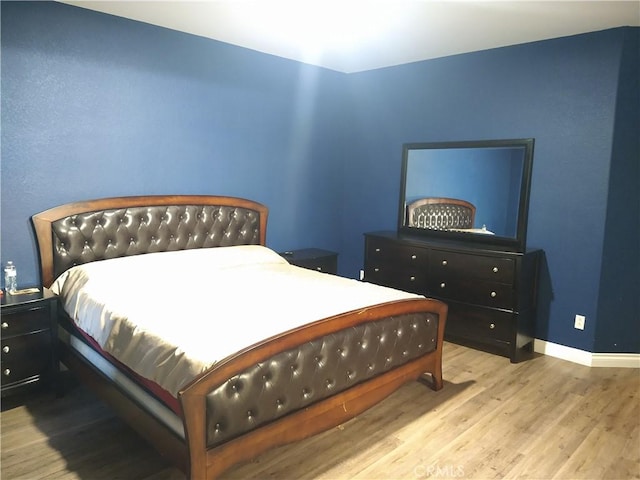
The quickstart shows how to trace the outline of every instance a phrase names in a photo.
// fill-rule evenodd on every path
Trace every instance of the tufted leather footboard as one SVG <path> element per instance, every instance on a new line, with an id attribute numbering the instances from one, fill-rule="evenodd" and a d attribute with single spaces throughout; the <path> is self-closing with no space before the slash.
<path id="1" fill-rule="evenodd" d="M 245 370 L 229 379 L 207 395 L 207 447 L 215 446 L 297 410 L 342 391 L 436 349 L 438 329 L 438 316 L 434 313 L 412 313 L 387 318 L 374 322 L 359 325 L 327 335 L 276 355 Z"/>
<path id="2" fill-rule="evenodd" d="M 412 299 L 385 303 L 330 317 L 266 340 L 222 361 L 186 387 L 179 395 L 185 418 L 185 431 L 189 449 L 189 478 L 214 478 L 236 463 L 250 459 L 273 447 L 299 440 L 334 427 L 350 419 L 384 399 L 405 383 L 430 374 L 434 390 L 442 388 L 442 348 L 447 309 L 444 303 L 430 299 Z"/>

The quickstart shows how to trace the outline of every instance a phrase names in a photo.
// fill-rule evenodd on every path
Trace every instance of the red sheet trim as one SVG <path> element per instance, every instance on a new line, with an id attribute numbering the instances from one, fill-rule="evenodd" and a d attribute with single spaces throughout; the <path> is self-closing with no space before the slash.
<path id="1" fill-rule="evenodd" d="M 182 413 L 179 400 L 157 383 L 140 375 L 124 364 L 107 352 L 103 350 L 97 342 L 89 335 L 74 324 L 70 322 L 73 326 L 75 331 L 82 336 L 82 337 L 89 345 L 93 349 L 131 379 L 140 385 L 154 396 L 177 415 L 182 417 Z"/>

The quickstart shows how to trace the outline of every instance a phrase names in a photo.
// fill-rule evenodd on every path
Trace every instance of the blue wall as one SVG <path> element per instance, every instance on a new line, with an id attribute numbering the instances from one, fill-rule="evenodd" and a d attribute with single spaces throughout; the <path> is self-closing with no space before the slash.
<path id="1" fill-rule="evenodd" d="M 544 249 L 546 256 L 540 293 L 542 314 L 535 337 L 588 351 L 595 351 L 596 329 L 609 331 L 605 349 L 610 352 L 640 352 L 640 317 L 636 299 L 638 292 L 638 151 L 629 139 L 617 143 L 621 176 L 630 175 L 622 195 L 631 206 L 628 210 L 608 208 L 609 192 L 619 187 L 609 179 L 616 125 L 623 125 L 637 137 L 638 121 L 631 121 L 638 111 L 638 67 L 626 73 L 625 89 L 618 89 L 621 65 L 637 64 L 638 54 L 637 40 L 640 29 L 624 28 L 449 57 L 347 76 L 356 145 L 352 146 L 351 161 L 345 164 L 345 204 L 343 257 L 350 263 L 344 267 L 350 275 L 362 266 L 364 231 L 395 229 L 402 143 L 535 137 L 535 147 L 527 245 Z M 610 221 L 621 226 L 611 243 L 637 252 L 617 261 L 605 275 L 602 266 L 606 224 Z M 603 292 L 612 293 L 616 284 L 623 283 L 625 295 L 598 316 L 602 281 L 610 282 Z M 572 328 L 575 314 L 587 316 L 585 331 Z M 618 119 L 617 108 L 624 103 L 631 112 Z M 607 251 L 615 255 L 615 247 Z"/>
<path id="2" fill-rule="evenodd" d="M 316 246 L 340 251 L 340 273 L 356 277 L 363 261 L 363 231 L 396 228 L 402 143 L 411 142 L 535 137 L 536 143 L 528 244 L 545 249 L 546 259 L 542 297 L 549 318 L 539 325 L 537 337 L 594 352 L 596 344 L 609 351 L 639 351 L 638 306 L 626 298 L 638 284 L 631 284 L 623 298 L 608 302 L 610 289 L 601 285 L 612 280 L 630 282 L 638 270 L 621 261 L 603 266 L 603 261 L 620 248 L 634 247 L 637 262 L 638 234 L 628 240 L 617 235 L 624 227 L 607 201 L 616 202 L 616 178 L 624 182 L 624 197 L 638 202 L 637 183 L 629 185 L 629 168 L 638 179 L 637 142 L 615 127 L 637 118 L 638 70 L 627 66 L 638 59 L 638 29 L 619 29 L 462 55 L 362 73 L 347 75 L 189 35 L 54 2 L 2 2 L 2 96 L 1 261 L 15 260 L 22 284 L 38 282 L 37 259 L 29 218 L 34 213 L 68 201 L 107 196 L 172 193 L 227 194 L 257 199 L 270 207 L 268 244 L 277 250 Z M 572 329 L 576 312 L 587 316 L 585 332 Z M 620 112 L 627 97 L 635 98 L 637 107 Z"/>
<path id="3" fill-rule="evenodd" d="M 640 352 L 640 162 L 640 37 L 637 29 L 625 32 L 625 43 L 622 52 L 619 88 L 616 105 L 616 111 L 608 196 L 607 211 L 597 314 L 598 319 L 594 351 L 599 352 L 625 351 Z"/>
<path id="4" fill-rule="evenodd" d="M 19 280 L 25 284 L 38 282 L 36 259 L 29 217 L 33 214 L 64 202 L 108 196 L 173 193 L 233 195 L 255 199 L 270 206 L 268 241 L 275 249 L 290 249 L 316 244 L 331 248 L 339 247 L 339 184 L 335 179 L 339 157 L 340 118 L 342 74 L 185 34 L 61 4 L 33 2 L 2 2 L 2 260 L 13 259 L 19 267 Z"/>

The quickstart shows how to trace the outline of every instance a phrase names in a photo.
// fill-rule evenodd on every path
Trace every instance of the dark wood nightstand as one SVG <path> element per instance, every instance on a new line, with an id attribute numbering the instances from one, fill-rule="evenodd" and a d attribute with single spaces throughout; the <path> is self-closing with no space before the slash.
<path id="1" fill-rule="evenodd" d="M 279 253 L 290 263 L 305 268 L 332 274 L 337 274 L 337 258 L 338 254 L 335 252 L 314 248 L 309 248 L 283 252 Z"/>
<path id="2" fill-rule="evenodd" d="M 55 346 L 56 332 L 57 296 L 47 289 L 39 288 L 37 293 L 30 293 L 15 295 L 3 294 L 1 302 L 0 319 L 1 347 L 0 388 L 2 397 L 48 383 L 52 386 L 57 379 L 57 355 Z"/>

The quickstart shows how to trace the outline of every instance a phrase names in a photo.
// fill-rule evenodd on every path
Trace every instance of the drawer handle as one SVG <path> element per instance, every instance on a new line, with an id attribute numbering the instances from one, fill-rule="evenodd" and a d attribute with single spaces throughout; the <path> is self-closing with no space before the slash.
<path id="1" fill-rule="evenodd" d="M 9 328 L 9 324 L 6 322 L 2 322 L 1 327 L 2 329 L 6 329 Z"/>
<path id="2" fill-rule="evenodd" d="M 492 322 L 489 326 L 490 329 L 495 329 L 495 324 L 493 323 Z"/>
<path id="3" fill-rule="evenodd" d="M 441 264 L 444 266 L 447 266 L 448 263 L 447 260 L 442 260 Z"/>
<path id="4" fill-rule="evenodd" d="M 416 278 L 415 276 L 411 276 L 410 279 L 411 282 L 414 282 Z"/>
<path id="5" fill-rule="evenodd" d="M 411 256 L 411 259 L 414 260 L 417 258 L 417 254 L 416 256 L 415 254 Z"/>
<path id="6" fill-rule="evenodd" d="M 379 252 L 382 250 L 380 248 L 376 248 L 375 251 L 375 252 Z"/>
<path id="7" fill-rule="evenodd" d="M 316 268 L 317 271 L 322 271 L 322 267 L 319 266 L 317 267 Z"/>
<path id="8" fill-rule="evenodd" d="M 495 291 L 492 291 L 490 294 L 491 297 L 494 298 L 498 295 L 497 294 Z"/>
<path id="9" fill-rule="evenodd" d="M 8 346 L 4 346 L 2 349 L 3 353 L 7 354 L 8 352 L 9 354 L 10 348 L 9 346 Z"/>
<path id="10" fill-rule="evenodd" d="M 10 376 L 11 372 L 11 370 L 7 368 L 3 372 L 4 376 Z"/>
<path id="11" fill-rule="evenodd" d="M 498 273 L 499 270 L 498 267 L 494 266 L 492 269 L 493 273 Z"/>
<path id="12" fill-rule="evenodd" d="M 380 269 L 376 267 L 375 269 L 374 267 L 374 272 L 379 272 L 380 270 Z"/>
<path id="13" fill-rule="evenodd" d="M 444 282 L 440 284 L 440 288 L 443 289 L 447 286 L 446 285 Z"/>

